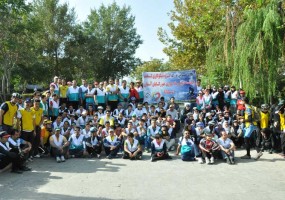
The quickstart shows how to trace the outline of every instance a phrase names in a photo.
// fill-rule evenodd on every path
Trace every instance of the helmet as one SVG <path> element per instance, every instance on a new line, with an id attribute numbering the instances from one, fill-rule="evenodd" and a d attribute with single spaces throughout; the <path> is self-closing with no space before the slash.
<path id="1" fill-rule="evenodd" d="M 262 112 L 263 111 L 267 111 L 269 109 L 269 105 L 267 104 L 262 104 L 261 107 Z"/>
<path id="2" fill-rule="evenodd" d="M 18 93 L 12 93 L 12 98 L 20 98 L 20 94 Z"/>

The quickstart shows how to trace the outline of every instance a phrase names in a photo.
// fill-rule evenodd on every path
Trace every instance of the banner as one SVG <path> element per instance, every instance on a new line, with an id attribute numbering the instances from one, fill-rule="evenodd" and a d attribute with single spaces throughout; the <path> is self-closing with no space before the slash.
<path id="1" fill-rule="evenodd" d="M 197 93 L 196 78 L 196 70 L 187 70 L 185 71 L 180 71 L 158 72 L 146 72 L 142 73 L 143 86 L 144 96 L 144 101 L 150 103 L 158 103 L 161 97 L 165 97 L 165 101 L 169 101 L 171 97 L 175 97 L 175 100 L 182 101 L 188 101 L 193 98 L 195 98 Z"/>

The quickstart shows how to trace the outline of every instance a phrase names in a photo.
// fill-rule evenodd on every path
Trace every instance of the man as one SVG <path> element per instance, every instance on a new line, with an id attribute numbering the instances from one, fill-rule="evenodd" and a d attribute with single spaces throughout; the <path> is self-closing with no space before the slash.
<path id="1" fill-rule="evenodd" d="M 119 138 L 114 134 L 114 130 L 112 129 L 109 130 L 109 135 L 104 139 L 103 143 L 105 151 L 107 158 L 111 159 L 116 157 L 120 147 L 121 142 Z"/>
<path id="2" fill-rule="evenodd" d="M 223 131 L 221 132 L 221 136 L 217 141 L 218 145 L 219 144 L 221 151 L 223 159 L 229 164 L 235 164 L 234 158 L 234 154 L 235 146 L 233 142 L 229 137 L 228 139 L 228 133 L 225 132 L 227 131 Z"/>
<path id="3" fill-rule="evenodd" d="M 87 89 L 88 85 L 86 80 L 84 79 L 82 79 L 82 84 L 79 88 L 79 93 L 80 101 L 81 105 L 86 106 L 86 101 L 85 96 Z M 92 88 L 92 83 L 91 86 Z"/>
<path id="4" fill-rule="evenodd" d="M 0 108 L 0 131 L 4 130 L 10 133 L 12 131 L 14 122 L 14 117 L 16 117 L 16 115 L 18 108 L 17 104 L 19 100 L 20 95 L 17 93 L 13 93 L 10 101 L 7 101 L 2 104 Z"/>
<path id="5" fill-rule="evenodd" d="M 69 104 L 70 105 L 72 105 L 74 109 L 77 109 L 79 104 L 79 86 L 78 88 L 76 80 L 73 80 L 72 82 L 72 86 L 69 87 L 67 91 L 67 96 Z"/>
<path id="6" fill-rule="evenodd" d="M 88 86 L 87 91 L 86 89 L 85 93 L 86 109 L 88 109 L 90 105 L 91 105 L 94 110 L 95 108 L 95 104 L 96 98 L 95 93 L 96 89 L 94 88 L 92 88 L 92 83 L 89 83 Z"/>
<path id="7" fill-rule="evenodd" d="M 66 83 L 66 80 L 64 79 L 62 79 L 62 83 L 59 87 L 60 95 L 59 93 L 60 100 L 61 105 L 63 103 L 67 103 L 67 91 L 69 87 Z"/>
<path id="8" fill-rule="evenodd" d="M 160 134 L 156 134 L 154 137 L 154 139 L 151 143 L 151 162 L 155 161 L 156 160 L 172 159 L 167 152 L 167 149 L 165 141 Z"/>
<path id="9" fill-rule="evenodd" d="M 49 106 L 47 102 L 47 96 L 46 95 L 42 95 L 41 97 L 40 108 L 42 108 L 43 112 L 44 117 L 45 116 L 48 116 L 48 112 L 49 108 L 48 109 Z"/>
<path id="10" fill-rule="evenodd" d="M 114 111 L 116 109 L 118 101 L 118 95 L 119 91 L 117 86 L 114 83 L 113 79 L 109 79 L 109 86 L 108 84 L 106 88 L 107 96 L 107 103 L 110 107 L 111 105 L 111 111 Z"/>
<path id="11" fill-rule="evenodd" d="M 150 152 L 151 142 L 155 139 L 155 135 L 162 133 L 161 132 L 159 125 L 158 127 L 157 124 L 156 120 L 154 117 L 151 121 L 151 125 L 147 128 L 147 134 L 145 143 L 146 145 L 146 151 Z"/>
<path id="12" fill-rule="evenodd" d="M 40 144 L 41 132 L 41 126 L 43 122 L 43 111 L 40 107 L 40 101 L 41 100 L 37 99 L 35 100 L 34 101 L 34 105 L 31 109 L 35 114 L 35 128 L 36 134 L 35 136 L 33 145 L 34 149 L 34 157 L 38 158 L 40 157 L 38 147 L 39 149 Z"/>
<path id="13" fill-rule="evenodd" d="M 52 121 L 56 119 L 59 114 L 59 108 L 60 108 L 59 104 L 59 100 L 57 94 L 53 94 L 52 97 L 49 102 L 49 116 L 51 116 L 51 119 Z"/>
<path id="14" fill-rule="evenodd" d="M 46 118 L 43 122 L 43 126 L 41 128 L 41 135 L 40 139 L 41 143 L 41 147 L 45 149 L 45 150 L 49 149 L 49 142 L 48 142 L 50 137 L 52 134 L 52 121 L 51 121 L 47 119 Z"/>
<path id="15" fill-rule="evenodd" d="M 111 126 L 114 126 L 114 119 L 111 115 L 111 113 L 108 109 L 106 112 L 106 115 L 100 118 L 99 124 L 102 125 L 103 125 L 107 122 L 105 121 L 109 121 Z"/>
<path id="16" fill-rule="evenodd" d="M 122 85 L 123 86 L 119 87 L 119 101 L 121 102 L 123 109 L 127 109 L 128 104 L 128 100 L 130 96 L 130 89 L 131 88 L 127 87 L 127 81 L 125 80 L 122 81 Z"/>
<path id="17" fill-rule="evenodd" d="M 100 86 L 96 89 L 95 94 L 96 99 L 95 102 L 98 106 L 98 110 L 100 106 L 103 108 L 107 107 L 106 106 L 106 92 L 104 88 L 103 87 L 103 82 L 100 82 L 99 85 Z"/>
<path id="18" fill-rule="evenodd" d="M 251 159 L 250 150 L 251 146 L 251 142 L 252 138 L 254 135 L 254 131 L 260 132 L 259 131 L 257 125 L 257 124 L 254 119 L 255 119 L 254 116 L 256 114 L 249 103 L 249 102 L 248 98 L 244 98 L 245 106 L 245 127 L 244 136 L 244 140 L 246 151 L 246 155 L 245 155 L 240 158 L 245 159 Z"/>
<path id="19" fill-rule="evenodd" d="M 56 157 L 56 161 L 59 163 L 61 162 L 65 162 L 65 157 L 67 156 L 67 152 L 69 144 L 69 143 L 65 137 L 60 134 L 60 128 L 56 128 L 55 130 L 55 134 L 51 136 L 49 140 L 50 142 L 52 155 Z"/>
<path id="20" fill-rule="evenodd" d="M 54 93 L 58 95 L 59 95 L 59 85 L 58 81 L 59 79 L 56 75 L 53 80 L 55 81 L 51 83 L 50 86 L 51 88 L 51 86 L 54 87 Z"/>
<path id="21" fill-rule="evenodd" d="M 4 168 L 11 163 L 12 163 L 12 168 L 11 172 L 14 173 L 20 174 L 24 171 L 30 171 L 31 169 L 25 166 L 24 165 L 24 159 L 22 159 L 22 155 L 14 152 L 10 152 L 10 148 L 7 146 L 8 138 L 11 136 L 5 131 L 1 131 L 0 134 L 0 169 L 2 169 Z"/>
<path id="22" fill-rule="evenodd" d="M 190 136 L 192 135 L 190 133 L 191 130 L 185 130 L 184 133 L 183 137 L 180 137 L 179 140 L 177 149 L 176 154 L 176 155 L 180 155 L 178 154 L 181 153 L 181 157 L 182 161 L 194 161 L 196 160 L 195 156 L 196 152 L 199 152 L 196 149 L 195 142 L 195 138 Z"/>
<path id="23" fill-rule="evenodd" d="M 86 148 L 88 152 L 91 157 L 96 156 L 98 158 L 100 158 L 100 156 L 102 149 L 102 139 L 97 133 L 97 128 L 93 127 L 90 129 L 91 135 L 91 137 L 87 138 L 86 141 Z"/>
<path id="24" fill-rule="evenodd" d="M 144 97 L 143 88 L 140 80 L 137 80 L 136 83 L 135 89 L 136 89 L 139 95 L 138 103 L 139 101 L 139 103 L 143 103 Z"/>
<path id="25" fill-rule="evenodd" d="M 19 110 L 17 115 L 18 121 L 17 119 L 17 124 L 18 130 L 21 130 L 21 138 L 31 143 L 32 144 L 34 144 L 34 139 L 36 135 L 36 132 L 35 113 L 36 112 L 31 109 L 31 100 L 29 99 L 28 98 L 25 102 L 25 107 L 23 110 Z M 33 146 L 32 149 L 29 154 L 30 157 L 29 160 L 32 161 L 33 154 L 35 150 Z M 21 128 L 20 125 L 20 120 L 21 122 Z"/>
<path id="26" fill-rule="evenodd" d="M 127 140 L 125 140 L 124 147 L 124 153 L 123 158 L 125 159 L 136 160 L 134 159 L 141 160 L 142 156 L 142 149 L 140 144 L 138 140 L 134 139 L 134 135 L 133 133 L 129 133 L 127 137 Z"/>
<path id="27" fill-rule="evenodd" d="M 11 133 L 9 134 L 11 135 L 8 140 L 8 147 L 10 148 L 10 152 L 14 152 L 15 153 L 20 154 L 20 157 L 23 162 L 25 162 L 27 160 L 29 153 L 30 152 L 32 148 L 32 144 L 20 138 L 20 132 L 17 130 L 13 129 Z"/>
<path id="28" fill-rule="evenodd" d="M 88 154 L 86 150 L 85 137 L 80 132 L 80 127 L 78 126 L 76 126 L 74 130 L 75 132 L 74 134 L 70 136 L 69 141 L 69 155 L 74 158 L 75 157 L 80 157 L 84 156 Z"/>

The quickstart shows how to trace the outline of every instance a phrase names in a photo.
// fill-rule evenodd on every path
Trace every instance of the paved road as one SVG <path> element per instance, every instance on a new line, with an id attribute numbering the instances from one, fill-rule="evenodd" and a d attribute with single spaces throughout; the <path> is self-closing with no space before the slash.
<path id="1" fill-rule="evenodd" d="M 139 161 L 132 161 L 120 159 L 115 159 L 111 160 L 105 159 L 70 159 L 64 163 L 56 163 L 54 159 L 47 158 L 35 160 L 30 166 L 33 168 L 33 172 L 27 172 L 21 175 L 13 174 L 6 172 L 0 174 L 0 199 L 50 199 L 54 200 L 59 199 L 81 199 L 85 200 L 106 199 L 175 199 L 224 200 L 239 200 L 243 199 L 260 200 L 285 200 L 285 160 L 277 155 L 270 155 L 264 152 L 264 156 L 258 161 L 237 159 L 237 164 L 233 166 L 220 162 L 210 166 L 205 164 L 199 164 L 196 162 L 182 162 L 178 157 L 174 157 L 173 160 L 165 161 L 159 161 L 151 163 L 149 154 L 144 155 L 145 160 Z M 237 156 L 243 155 L 245 151 L 237 151 Z"/>

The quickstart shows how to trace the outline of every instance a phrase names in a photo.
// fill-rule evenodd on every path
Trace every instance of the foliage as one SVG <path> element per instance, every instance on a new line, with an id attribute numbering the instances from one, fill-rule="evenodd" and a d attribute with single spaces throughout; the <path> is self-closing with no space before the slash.
<path id="1" fill-rule="evenodd" d="M 106 79 L 110 77 L 122 77 L 129 74 L 132 69 L 140 62 L 134 55 L 136 50 L 142 42 L 134 26 L 135 21 L 135 17 L 130 14 L 131 8 L 124 6 L 121 9 L 115 2 L 107 7 L 102 4 L 98 10 L 92 10 L 87 20 L 83 25 L 83 34 L 88 40 L 86 55 L 85 59 L 89 62 L 91 68 L 87 68 L 92 71 L 94 77 L 102 79 Z"/>
<path id="2" fill-rule="evenodd" d="M 136 80 L 140 80 L 142 77 L 142 73 L 145 72 L 158 72 L 169 71 L 170 69 L 169 63 L 164 63 L 163 60 L 157 59 L 153 59 L 150 61 L 144 62 L 143 64 L 137 67 L 136 68 L 132 73 L 131 75 L 133 78 L 134 76 Z"/>

